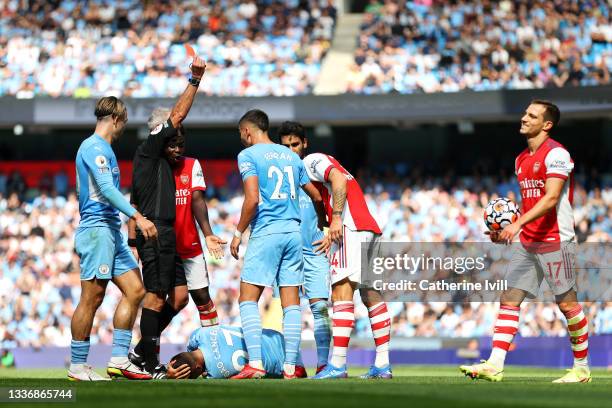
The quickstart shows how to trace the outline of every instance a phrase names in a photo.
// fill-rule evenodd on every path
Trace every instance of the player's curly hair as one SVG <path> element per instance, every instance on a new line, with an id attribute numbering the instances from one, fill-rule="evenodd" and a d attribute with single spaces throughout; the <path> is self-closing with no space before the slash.
<path id="1" fill-rule="evenodd" d="M 239 123 L 238 121 L 240 127 L 245 123 L 250 123 L 254 125 L 262 131 L 266 133 L 269 129 L 269 120 L 268 115 L 264 112 L 258 109 L 252 109 L 247 112 L 240 118 Z"/>
<path id="2" fill-rule="evenodd" d="M 96 104 L 94 113 L 98 121 L 106 117 L 111 116 L 122 118 L 126 118 L 125 117 L 127 113 L 127 109 L 123 101 L 117 97 L 111 96 L 107 96 L 99 99 Z"/>
<path id="3" fill-rule="evenodd" d="M 306 137 L 306 134 L 304 126 L 301 123 L 293 121 L 284 121 L 280 126 L 278 130 L 278 137 L 279 139 L 284 136 L 293 135 L 297 137 L 303 141 Z"/>

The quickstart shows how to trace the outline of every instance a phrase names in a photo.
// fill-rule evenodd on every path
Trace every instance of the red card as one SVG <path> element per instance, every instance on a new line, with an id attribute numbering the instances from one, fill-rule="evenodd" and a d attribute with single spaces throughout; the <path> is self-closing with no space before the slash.
<path id="1" fill-rule="evenodd" d="M 191 58 L 195 57 L 196 54 L 194 50 L 189 44 L 185 43 L 184 45 L 186 52 L 187 56 Z"/>

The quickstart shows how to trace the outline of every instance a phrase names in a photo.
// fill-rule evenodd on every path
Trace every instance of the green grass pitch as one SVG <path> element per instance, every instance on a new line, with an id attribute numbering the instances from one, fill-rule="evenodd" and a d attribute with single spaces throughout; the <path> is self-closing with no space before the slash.
<path id="1" fill-rule="evenodd" d="M 59 388 L 72 388 L 76 390 L 77 403 L 35 404 L 31 403 L 5 404 L 0 405 L 20 407 L 29 406 L 75 407 L 79 406 L 113 408 L 146 407 L 163 406 L 171 408 L 194 407 L 237 408 L 274 407 L 307 408 L 339 407 L 470 407 L 500 408 L 505 407 L 569 407 L 578 408 L 610 406 L 612 399 L 612 372 L 601 370 L 593 371 L 593 382 L 589 384 L 550 384 L 553 379 L 562 375 L 563 370 L 507 367 L 504 380 L 499 384 L 472 380 L 462 376 L 457 367 L 443 366 L 395 366 L 394 371 L 395 378 L 389 381 L 381 380 L 376 381 L 351 378 L 344 380 L 319 381 L 303 380 L 286 381 L 282 380 L 255 380 L 233 381 L 226 380 L 152 381 L 141 382 L 122 380 L 100 383 L 74 383 L 65 379 L 65 370 L 58 369 L 44 370 L 0 370 L 0 387 Z M 352 369 L 350 375 L 357 376 L 363 369 Z"/>

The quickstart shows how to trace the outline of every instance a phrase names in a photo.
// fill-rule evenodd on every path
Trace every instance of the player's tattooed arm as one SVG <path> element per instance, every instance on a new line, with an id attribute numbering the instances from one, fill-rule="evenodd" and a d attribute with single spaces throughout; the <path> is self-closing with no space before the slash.
<path id="1" fill-rule="evenodd" d="M 550 177 L 545 181 L 545 194 L 531 209 L 520 217 L 516 222 L 505 227 L 499 236 L 499 240 L 506 243 L 511 243 L 514 238 L 523 226 L 543 216 L 557 206 L 564 186 L 565 180 L 560 178 Z"/>
<path id="2" fill-rule="evenodd" d="M 342 215 L 346 201 L 347 195 L 347 180 L 344 174 L 334 168 L 329 172 L 328 178 L 331 184 L 332 190 L 333 203 L 332 218 L 330 222 L 329 232 L 329 236 L 332 241 L 339 242 L 342 238 Z"/>
<path id="3" fill-rule="evenodd" d="M 210 253 L 217 259 L 222 258 L 223 256 L 223 245 L 227 243 L 226 241 L 214 235 L 209 221 L 208 211 L 203 190 L 194 190 L 192 197 L 192 212 L 205 237 L 207 247 Z"/>
<path id="4" fill-rule="evenodd" d="M 256 213 L 259 200 L 259 185 L 257 176 L 250 176 L 243 181 L 245 196 L 242 208 L 239 222 L 236 229 L 240 237 L 235 235 L 231 242 L 230 249 L 231 255 L 237 260 L 239 256 L 239 248 L 241 241 L 241 236 L 251 222 Z"/>
<path id="5" fill-rule="evenodd" d="M 170 119 L 174 128 L 177 128 L 183 122 L 192 106 L 198 87 L 191 84 L 189 84 L 171 111 Z M 196 56 L 191 64 L 192 78 L 199 80 L 204 74 L 206 66 L 205 62 L 200 58 Z"/>

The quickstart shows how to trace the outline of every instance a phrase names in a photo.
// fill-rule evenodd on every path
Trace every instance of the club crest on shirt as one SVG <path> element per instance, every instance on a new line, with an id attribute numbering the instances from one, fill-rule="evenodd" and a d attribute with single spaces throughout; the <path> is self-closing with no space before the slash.
<path id="1" fill-rule="evenodd" d="M 189 183 L 190 177 L 186 174 L 181 174 L 180 177 L 180 181 L 185 185 Z"/>
<path id="2" fill-rule="evenodd" d="M 105 275 L 109 273 L 110 269 L 108 265 L 107 264 L 103 264 L 99 266 L 99 270 L 100 274 Z"/>
<path id="3" fill-rule="evenodd" d="M 539 162 L 535 162 L 533 166 L 533 172 L 538 172 L 541 166 L 541 163 Z"/>

